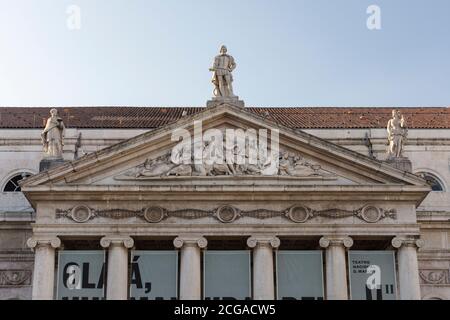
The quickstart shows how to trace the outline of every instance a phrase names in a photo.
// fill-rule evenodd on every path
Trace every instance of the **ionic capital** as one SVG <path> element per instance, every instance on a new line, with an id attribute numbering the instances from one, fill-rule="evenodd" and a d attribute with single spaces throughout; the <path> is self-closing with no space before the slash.
<path id="1" fill-rule="evenodd" d="M 134 245 L 134 241 L 131 237 L 122 235 L 108 235 L 103 237 L 100 241 L 100 245 L 104 248 L 108 248 L 111 246 L 123 246 L 128 249 L 132 248 Z"/>
<path id="2" fill-rule="evenodd" d="M 173 242 L 174 246 L 179 249 L 183 247 L 184 246 L 197 246 L 200 248 L 206 248 L 207 246 L 207 239 L 202 236 L 196 235 L 181 235 L 177 237 L 173 240 Z"/>
<path id="3" fill-rule="evenodd" d="M 323 236 L 319 241 L 319 245 L 323 248 L 327 248 L 331 246 L 344 246 L 345 248 L 349 248 L 353 246 L 353 240 L 351 237 L 347 236 Z"/>
<path id="4" fill-rule="evenodd" d="M 61 240 L 56 236 L 33 236 L 27 240 L 27 246 L 32 249 L 36 248 L 37 247 L 44 246 L 50 247 L 54 249 L 59 248 L 61 245 Z"/>
<path id="5" fill-rule="evenodd" d="M 404 247 L 411 247 L 420 248 L 424 246 L 424 242 L 422 239 L 418 239 L 413 237 L 403 237 L 397 236 L 392 239 L 391 243 L 393 247 L 398 249 L 403 246 Z"/>
<path id="6" fill-rule="evenodd" d="M 258 246 L 269 246 L 273 248 L 278 248 L 280 245 L 280 241 L 278 237 L 271 235 L 258 235 L 254 236 L 251 236 L 251 237 L 247 239 L 247 243 L 248 247 L 253 248 L 257 247 Z"/>

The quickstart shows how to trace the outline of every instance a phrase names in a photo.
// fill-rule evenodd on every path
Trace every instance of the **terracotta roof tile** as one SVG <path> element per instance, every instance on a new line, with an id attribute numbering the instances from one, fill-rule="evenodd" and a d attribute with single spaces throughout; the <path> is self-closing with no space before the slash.
<path id="1" fill-rule="evenodd" d="M 302 107 L 282 108 L 248 107 L 247 109 L 254 113 L 283 125 L 293 128 L 305 129 L 324 128 L 384 128 L 391 116 L 392 108 L 365 108 L 355 107 L 351 108 L 325 107 Z M 180 119 L 184 110 L 189 115 L 201 111 L 203 107 L 63 107 L 57 108 L 67 127 L 72 128 L 140 128 L 146 129 L 160 127 Z M 41 128 L 45 125 L 45 121 L 49 115 L 50 108 L 16 107 L 0 107 L 0 128 Z M 450 129 L 450 108 L 446 107 L 414 108 L 399 108 L 406 119 L 409 128 L 443 128 Z"/>

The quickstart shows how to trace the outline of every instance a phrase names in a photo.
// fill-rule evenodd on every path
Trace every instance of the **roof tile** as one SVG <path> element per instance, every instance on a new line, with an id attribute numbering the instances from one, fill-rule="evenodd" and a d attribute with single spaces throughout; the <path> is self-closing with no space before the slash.
<path id="1" fill-rule="evenodd" d="M 340 128 L 384 128 L 391 117 L 392 108 L 332 107 L 298 107 L 286 108 L 248 107 L 247 109 L 254 113 L 283 125 L 297 129 Z M 180 119 L 184 110 L 189 115 L 199 112 L 205 108 L 201 107 L 133 107 L 65 107 L 57 108 L 67 127 L 72 128 L 132 128 L 143 129 L 160 127 Z M 40 107 L 0 107 L 0 128 L 25 128 L 30 129 L 43 127 L 48 116 L 50 108 Z M 419 107 L 409 108 L 399 108 L 405 117 L 410 128 L 450 129 L 450 107 L 431 107 L 427 108 Z"/>

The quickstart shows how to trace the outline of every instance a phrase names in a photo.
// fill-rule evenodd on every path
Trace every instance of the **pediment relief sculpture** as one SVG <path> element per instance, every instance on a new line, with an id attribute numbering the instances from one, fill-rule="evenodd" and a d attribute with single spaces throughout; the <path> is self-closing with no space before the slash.
<path id="1" fill-rule="evenodd" d="M 175 176 L 183 177 L 192 176 L 280 176 L 303 177 L 334 177 L 335 175 L 325 170 L 318 164 L 305 159 L 301 154 L 281 150 L 277 156 L 267 159 L 257 156 L 256 163 L 251 164 L 247 156 L 242 163 L 227 163 L 226 160 L 209 162 L 205 160 L 197 164 L 193 161 L 184 161 L 181 154 L 168 153 L 153 159 L 148 159 L 142 164 L 115 178 L 118 179 L 125 179 L 129 178 L 140 179 Z M 208 147 L 205 145 L 204 150 Z"/>
<path id="2" fill-rule="evenodd" d="M 300 154 L 293 154 L 286 152 L 280 152 L 278 168 L 269 162 L 267 163 L 259 162 L 255 164 L 246 163 L 240 164 L 215 163 L 209 164 L 205 163 L 199 164 L 187 164 L 183 163 L 177 164 L 171 161 L 170 153 L 159 157 L 155 159 L 148 159 L 142 164 L 128 171 L 123 175 L 116 178 L 130 178 L 143 179 L 151 177 L 160 177 L 177 176 L 181 177 L 194 176 L 281 176 L 304 177 L 322 177 L 327 176 L 331 177 L 335 175 L 325 170 L 319 165 L 306 160 Z"/>

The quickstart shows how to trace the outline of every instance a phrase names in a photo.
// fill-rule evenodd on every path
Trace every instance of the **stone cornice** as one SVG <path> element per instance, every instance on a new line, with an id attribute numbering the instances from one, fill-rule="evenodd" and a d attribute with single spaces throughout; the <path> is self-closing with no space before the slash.
<path id="1" fill-rule="evenodd" d="M 163 223 L 157 224 L 142 223 L 124 224 L 111 223 L 93 224 L 73 224 L 56 223 L 54 224 L 33 224 L 33 232 L 36 234 L 45 234 L 57 232 L 59 236 L 75 236 L 83 237 L 96 236 L 99 234 L 105 234 L 112 228 L 121 234 L 126 234 L 132 236 L 147 236 L 152 233 L 152 236 L 175 237 L 186 231 L 186 224 Z M 250 236 L 255 234 L 255 227 L 260 233 L 267 234 L 277 234 L 277 236 L 332 236 L 336 234 L 336 225 L 332 224 L 309 223 L 307 224 L 282 224 L 278 223 L 264 224 L 229 224 L 225 229 L 223 224 L 199 224 L 189 223 L 189 231 L 195 234 L 201 234 L 205 236 L 239 236 L 246 235 Z M 394 223 L 396 224 L 365 224 L 363 228 L 360 224 L 339 224 L 339 231 L 353 236 L 385 236 L 391 237 L 398 236 L 416 235 L 418 238 L 420 234 L 420 226 L 417 224 Z"/>
<path id="2" fill-rule="evenodd" d="M 154 200 L 158 199 L 176 200 L 181 195 L 190 195 L 194 199 L 208 199 L 212 196 L 219 194 L 222 198 L 229 196 L 233 199 L 245 198 L 250 194 L 254 197 L 259 197 L 263 200 L 283 200 L 287 199 L 298 200 L 355 200 L 412 201 L 418 206 L 429 191 L 429 187 L 398 185 L 344 185 L 340 186 L 318 185 L 266 185 L 262 184 L 252 185 L 195 185 L 195 178 L 190 185 L 143 185 L 139 186 L 133 185 L 56 185 L 27 187 L 27 197 L 31 202 L 42 201 L 48 201 L 48 199 L 61 200 L 68 200 L 103 199 L 107 196 L 114 196 L 119 200 Z"/>

